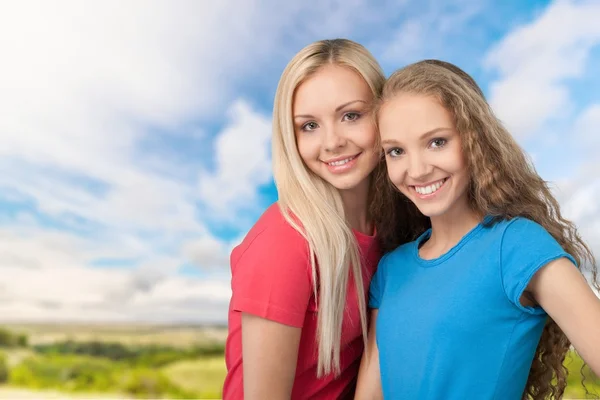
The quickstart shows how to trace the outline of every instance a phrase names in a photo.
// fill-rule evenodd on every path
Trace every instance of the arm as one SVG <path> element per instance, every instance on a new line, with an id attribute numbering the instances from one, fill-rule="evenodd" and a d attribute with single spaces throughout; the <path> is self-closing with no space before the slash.
<path id="1" fill-rule="evenodd" d="M 238 312 L 241 329 L 237 329 L 237 346 L 231 349 L 234 357 L 242 359 L 242 368 L 238 370 L 237 383 L 243 382 L 244 398 L 248 400 L 260 399 L 289 400 L 291 396 L 299 354 L 299 346 L 301 334 L 312 293 L 312 278 L 306 241 L 290 226 L 279 221 L 275 221 L 264 229 L 249 235 L 236 253 L 232 253 L 232 298 L 230 307 L 233 312 Z"/>
<path id="2" fill-rule="evenodd" d="M 355 395 L 355 400 L 374 400 L 383 399 L 379 363 L 379 355 L 376 340 L 376 322 L 378 310 L 374 309 L 371 313 L 371 319 L 366 350 L 362 358 L 358 378 L 357 387 Z"/>
<path id="3" fill-rule="evenodd" d="M 293 386 L 298 355 L 298 351 L 301 334 L 301 328 L 296 328 L 246 313 L 242 313 L 242 341 L 244 384 L 244 396 L 245 400 L 264 399 L 290 399 Z"/>
<path id="4" fill-rule="evenodd" d="M 578 269 L 569 261 L 565 258 L 560 258 L 549 263 L 535 274 L 529 284 L 527 289 L 539 304 L 554 320 L 561 328 L 585 361 L 589 365 L 596 375 L 600 377 L 600 348 L 597 343 L 600 336 L 600 300 L 594 293 Z"/>

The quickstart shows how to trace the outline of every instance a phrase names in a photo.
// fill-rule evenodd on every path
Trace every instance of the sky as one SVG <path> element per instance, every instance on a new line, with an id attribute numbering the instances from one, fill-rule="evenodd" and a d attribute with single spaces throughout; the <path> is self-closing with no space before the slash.
<path id="1" fill-rule="evenodd" d="M 383 0 L 255 1 L 162 0 L 42 1 L 0 2 L 0 319 L 6 321 L 71 321 L 94 322 L 225 323 L 230 295 L 229 253 L 277 195 L 272 179 L 270 152 L 271 120 L 274 93 L 283 68 L 298 50 L 315 40 L 342 37 L 361 42 L 376 56 L 387 75 L 404 65 L 428 57 L 454 62 L 477 79 L 497 114 L 534 161 L 539 174 L 551 184 L 566 216 L 576 222 L 584 239 L 600 258 L 600 159 L 597 155 L 600 144 L 600 1 Z"/>

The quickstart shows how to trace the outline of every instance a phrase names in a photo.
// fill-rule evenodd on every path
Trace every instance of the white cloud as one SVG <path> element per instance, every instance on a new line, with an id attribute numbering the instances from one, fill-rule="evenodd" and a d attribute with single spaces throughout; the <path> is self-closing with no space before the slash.
<path id="1" fill-rule="evenodd" d="M 597 171 L 600 170 L 600 164 L 596 161 L 583 164 L 576 175 L 572 179 L 557 181 L 558 190 L 557 197 L 561 205 L 561 210 L 564 216 L 575 223 L 579 233 L 594 255 L 596 259 L 597 268 L 600 268 L 600 204 L 597 200 L 600 196 L 600 180 L 591 178 L 597 175 Z M 600 280 L 600 270 L 598 275 Z"/>
<path id="2" fill-rule="evenodd" d="M 0 121 L 0 146 L 2 186 L 36 201 L 42 211 L 57 215 L 70 213 L 116 225 L 151 225 L 156 228 L 200 230 L 194 223 L 193 205 L 198 195 L 193 182 L 185 180 L 181 173 L 190 177 L 203 163 L 198 158 L 188 165 L 163 163 L 160 150 L 142 150 L 141 144 L 152 134 L 150 128 L 159 128 L 164 131 L 190 130 L 189 138 L 200 144 L 206 137 L 191 121 L 207 121 L 232 100 L 234 86 L 250 76 L 263 76 L 261 67 L 272 64 L 273 56 L 284 57 L 279 46 L 285 37 L 303 43 L 306 35 L 342 35 L 364 19 L 374 22 L 375 13 L 367 2 L 357 0 L 340 8 L 337 1 L 320 2 L 318 6 L 266 1 L 259 7 L 251 3 L 227 1 L 209 3 L 190 1 L 169 2 L 145 1 L 84 3 L 66 0 L 57 3 L 31 2 L 4 3 L 0 7 L 0 46 L 3 50 L 0 102 L 4 117 Z M 250 195 L 247 200 L 252 201 L 253 186 L 269 180 L 264 160 L 255 160 L 249 182 L 238 182 L 224 188 L 225 204 L 237 201 L 236 194 Z M 232 183 L 232 171 L 224 154 L 218 154 L 219 169 L 214 179 L 208 178 L 202 191 L 214 206 L 215 185 Z M 249 132 L 242 138 L 247 143 L 256 143 L 261 153 L 265 123 L 247 118 L 257 132 Z M 66 178 L 66 174 L 81 180 L 92 180 L 106 187 L 107 194 L 99 194 Z M 288 36 L 290 23 L 301 17 L 310 10 L 310 17 Z M 240 102 L 233 104 L 233 112 L 250 113 Z M 279 18 L 264 20 L 265 10 Z M 216 151 L 227 152 L 220 143 Z"/>
<path id="3" fill-rule="evenodd" d="M 186 243 L 183 247 L 182 252 L 190 261 L 199 266 L 205 268 L 227 268 L 229 263 L 229 250 L 223 241 L 207 235 L 199 238 L 199 239 Z"/>
<path id="4" fill-rule="evenodd" d="M 424 31 L 427 30 L 422 21 L 416 18 L 404 22 L 393 34 L 389 44 L 387 44 L 385 50 L 383 51 L 382 58 L 388 62 L 395 62 L 402 61 L 414 58 L 418 58 L 418 55 L 422 54 L 423 48 Z"/>
<path id="5" fill-rule="evenodd" d="M 574 136 L 580 141 L 582 147 L 591 150 L 595 152 L 600 144 L 600 104 L 592 104 L 583 111 L 581 113 L 576 120 L 573 129 Z"/>
<path id="6" fill-rule="evenodd" d="M 59 3 L 31 2 L 4 3 L 0 15 L 0 46 L 3 50 L 3 72 L 0 76 L 0 104 L 6 117 L 0 120 L 1 186 L 7 191 L 33 199 L 41 212 L 60 218 L 71 215 L 100 223 L 109 230 L 155 230 L 164 232 L 203 231 L 195 219 L 193 185 L 149 170 L 147 165 L 153 154 L 140 154 L 138 147 L 152 126 L 175 128 L 190 118 L 213 111 L 226 100 L 230 88 L 221 72 L 224 67 L 233 67 L 239 52 L 229 57 L 223 41 L 229 39 L 243 41 L 244 34 L 234 27 L 227 35 L 214 37 L 214 31 L 228 14 L 228 5 L 224 2 L 202 4 L 197 2 L 114 2 L 88 3 L 64 1 Z M 81 182 L 91 181 L 104 187 L 100 194 Z M 241 5 L 242 17 L 257 18 L 250 12 L 244 14 L 245 6 Z M 197 16 L 204 16 L 200 24 Z"/>
<path id="7" fill-rule="evenodd" d="M 229 0 L 210 2 L 187 0 L 172 2 L 134 0 L 93 2 L 66 0 L 51 3 L 29 0 L 0 3 L 0 47 L 3 53 L 0 80 L 0 200 L 29 206 L 15 216 L 0 209 L 0 309 L 1 319 L 38 320 L 162 320 L 225 321 L 230 291 L 227 270 L 229 251 L 244 236 L 230 242 L 212 236 L 198 215 L 231 221 L 257 206 L 257 187 L 271 181 L 270 147 L 271 117 L 256 111 L 238 90 L 241 85 L 271 92 L 285 62 L 308 41 L 330 37 L 354 37 L 376 31 L 405 12 L 405 2 L 385 1 L 379 8 L 364 0 L 288 3 L 270 0 L 259 4 Z M 598 9 L 592 3 L 568 4 L 552 7 L 545 15 L 567 9 L 566 22 L 585 31 L 572 42 L 565 39 L 575 27 L 565 27 L 553 16 L 554 29 L 561 33 L 547 41 L 565 50 L 574 68 L 553 62 L 552 67 L 560 72 L 543 79 L 553 85 L 565 77 L 576 76 L 584 65 L 586 52 L 595 44 L 597 29 L 590 23 Z M 415 57 L 421 49 L 436 49 L 436 40 L 472 18 L 481 8 L 458 7 L 446 14 L 433 4 L 425 20 L 408 20 L 391 42 L 370 35 L 387 46 L 410 37 L 402 46 L 389 49 L 388 59 L 400 60 L 407 46 Z M 175 141 L 183 137 L 199 147 L 213 147 L 214 159 L 166 157 L 161 145 L 146 147 L 157 131 Z M 523 62 L 504 61 L 512 42 L 490 55 L 490 66 L 499 69 L 509 88 L 516 90 L 523 86 L 510 86 L 528 58 L 528 50 L 515 50 Z M 201 273 L 224 273 L 204 280 L 177 275 L 178 267 L 188 262 L 204 268 Z M 573 210 L 585 211 L 591 195 L 583 185 L 579 197 L 569 200 Z M 129 267 L 98 268 L 90 266 L 98 259 L 125 260 Z M 588 223 L 599 210 L 591 209 L 583 216 L 584 230 L 591 239 L 599 226 Z M 596 110 L 581 114 L 581 126 L 593 126 Z M 534 36 L 530 41 L 545 40 L 548 29 L 544 24 Z M 210 136 L 213 123 L 225 125 L 215 138 Z M 52 225 L 67 226 L 72 233 L 58 231 Z M 460 0 L 452 4 L 473 4 L 472 0 Z M 434 22 L 435 28 L 424 32 L 423 27 Z"/>
<path id="8" fill-rule="evenodd" d="M 201 267 L 224 267 L 232 244 L 211 237 L 199 217 L 198 200 L 203 200 L 213 208 L 233 207 L 227 215 L 235 219 L 233 212 L 254 207 L 256 187 L 271 180 L 269 150 L 270 120 L 254 112 L 244 101 L 233 102 L 238 85 L 253 77 L 275 81 L 263 68 L 279 68 L 275 61 L 289 58 L 289 49 L 321 35 L 343 36 L 377 14 L 367 2 L 359 0 L 343 5 L 333 0 L 316 5 L 267 1 L 258 6 L 252 2 L 147 1 L 49 2 L 28 1 L 0 3 L 0 46 L 2 53 L 0 104 L 0 200 L 27 206 L 15 216 L 0 209 L 0 260 L 1 318 L 48 319 L 160 319 L 164 318 L 225 319 L 229 286 L 226 278 L 206 281 L 178 277 L 176 269 L 190 260 Z M 184 161 L 167 157 L 161 146 L 146 147 L 157 131 L 175 141 L 183 137 L 200 147 L 208 142 L 212 121 L 223 121 L 221 112 L 230 102 L 231 120 L 214 143 L 216 170 L 196 178 L 205 161 L 199 157 Z M 96 269 L 89 265 L 96 260 L 129 260 L 132 269 Z M 47 226 L 67 226 L 68 234 Z M 115 299 L 125 302 L 122 307 L 114 304 Z M 280 44 L 290 42 L 283 51 Z"/>
<path id="9" fill-rule="evenodd" d="M 199 180 L 201 198 L 210 209 L 216 211 L 225 219 L 233 218 L 240 210 L 247 209 L 256 202 L 256 189 L 260 186 L 269 183 L 272 179 L 270 150 L 271 128 L 271 121 L 265 117 L 254 112 L 245 101 L 238 101 L 227 111 L 231 122 L 218 136 L 215 142 L 215 153 L 216 167 L 214 173 L 201 172 Z"/>
<path id="10" fill-rule="evenodd" d="M 490 50 L 485 59 L 484 63 L 487 68 L 498 71 L 499 79 L 490 85 L 490 103 L 500 117 L 517 136 L 524 137 L 533 133 L 551 119 L 568 117 L 573 106 L 568 85 L 564 81 L 569 78 L 580 78 L 585 72 L 590 51 L 600 43 L 600 3 L 593 1 L 556 1 L 549 6 L 540 17 L 529 24 L 515 29 Z"/>
<path id="11" fill-rule="evenodd" d="M 117 257 L 136 256 L 141 258 L 142 254 L 131 254 L 130 249 L 117 243 L 96 245 L 93 239 L 88 240 L 65 233 L 36 229 L 22 230 L 17 234 L 14 229 L 1 229 L 0 234 L 0 291 L 1 295 L 0 312 L 2 320 L 112 320 L 116 321 L 133 320 L 175 321 L 188 320 L 198 321 L 223 322 L 230 293 L 228 275 L 208 280 L 186 279 L 173 275 L 181 261 L 176 258 L 147 258 L 140 266 L 129 269 L 90 268 L 86 265 L 100 253 Z M 202 304 L 212 304 L 214 309 L 198 306 Z M 216 318 L 215 310 L 220 312 L 222 318 Z"/>
<path id="12" fill-rule="evenodd" d="M 583 99 L 575 96 L 573 82 L 594 79 L 592 66 L 589 60 L 593 52 L 600 44 L 600 3 L 593 1 L 566 1 L 560 0 L 552 3 L 531 22 L 515 29 L 493 46 L 484 58 L 484 66 L 490 70 L 498 73 L 498 79 L 489 85 L 491 105 L 513 134 L 522 142 L 538 133 L 541 140 L 530 140 L 528 148 L 536 154 L 536 161 L 543 161 L 547 170 L 541 173 L 546 180 L 558 175 L 556 194 L 564 216 L 575 223 L 582 237 L 596 255 L 600 255 L 600 208 L 596 200 L 600 194 L 600 180 L 594 178 L 600 165 L 588 157 L 587 149 L 592 148 L 597 141 L 596 131 L 600 120 L 600 110 L 598 105 L 586 104 Z"/>
<path id="13" fill-rule="evenodd" d="M 380 55 L 382 64 L 392 64 L 396 69 L 407 63 L 430 57 L 441 58 L 452 41 L 448 36 L 460 34 L 465 28 L 483 9 L 484 2 L 469 0 L 454 0 L 441 4 L 437 2 L 428 2 L 414 14 L 410 14 L 396 29 L 389 34 L 389 39 L 383 41 L 379 39 L 370 46 Z"/>
<path id="14" fill-rule="evenodd" d="M 134 321 L 222 323 L 226 321 L 227 309 L 230 293 L 229 283 L 226 279 L 218 280 L 194 280 L 171 277 L 166 278 L 145 292 L 141 291 L 128 298 L 111 298 L 115 301 L 108 301 L 105 286 L 112 285 L 119 286 L 128 280 L 123 271 L 95 271 L 87 269 L 76 272 L 66 270 L 73 280 L 68 284 L 56 278 L 54 273 L 46 270 L 39 275 L 22 270 L 9 272 L 14 276 L 14 284 L 5 287 L 0 304 L 0 313 L 3 321 L 46 321 L 55 323 L 62 321 Z M 82 290 L 73 290 L 72 286 L 81 286 Z M 41 278 L 47 278 L 47 282 L 42 282 Z M 31 290 L 39 290 L 34 295 Z M 52 284 L 56 289 L 49 290 Z"/>
<path id="15" fill-rule="evenodd" d="M 149 162 L 158 155 L 140 153 L 139 145 L 149 133 L 147 128 L 161 126 L 165 129 L 176 129 L 188 120 L 214 112 L 229 98 L 238 70 L 238 63 L 260 47 L 271 48 L 272 42 L 258 43 L 246 33 L 263 24 L 261 14 L 250 4 L 236 4 L 236 13 L 230 13 L 231 5 L 226 2 L 206 3 L 187 1 L 171 3 L 159 2 L 116 2 L 86 3 L 65 1 L 57 4 L 35 3 L 36 12 L 32 13 L 32 2 L 5 3 L 0 13 L 0 46 L 3 50 L 3 72 L 0 76 L 0 105 L 5 116 L 0 122 L 0 154 L 6 160 L 1 164 L 2 185 L 36 200 L 40 209 L 51 214 L 71 213 L 110 224 L 134 226 L 138 228 L 199 229 L 194 223 L 193 200 L 198 196 L 192 191 L 193 183 L 165 177 L 147 168 Z M 69 175 L 94 180 L 107 187 L 107 194 L 99 195 L 65 177 Z M 230 22 L 228 30 L 222 30 L 224 21 Z"/>

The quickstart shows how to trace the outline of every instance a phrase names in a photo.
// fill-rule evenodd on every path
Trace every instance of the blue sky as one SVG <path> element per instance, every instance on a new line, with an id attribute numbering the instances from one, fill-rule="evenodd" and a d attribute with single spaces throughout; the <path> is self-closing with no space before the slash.
<path id="1" fill-rule="evenodd" d="M 600 4 L 596 1 L 415 1 L 405 0 L 370 2 L 366 0 L 283 2 L 273 0 L 205 2 L 180 0 L 176 1 L 33 2 L 7 2 L 0 4 L 0 105 L 3 111 L 0 128 L 0 315 L 4 320 L 143 321 L 225 322 L 230 293 L 228 254 L 268 205 L 277 199 L 271 173 L 270 146 L 272 98 L 280 75 L 287 62 L 300 48 L 317 39 L 343 37 L 357 40 L 372 51 L 387 73 L 421 58 L 438 58 L 456 63 L 477 79 L 500 117 L 532 157 L 540 174 L 554 185 L 566 215 L 576 221 L 584 238 L 600 256 L 600 181 L 597 177 L 600 116 Z"/>

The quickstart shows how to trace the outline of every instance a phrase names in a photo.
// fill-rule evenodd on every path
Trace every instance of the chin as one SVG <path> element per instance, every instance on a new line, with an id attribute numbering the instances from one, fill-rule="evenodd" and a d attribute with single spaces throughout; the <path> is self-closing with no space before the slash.
<path id="1" fill-rule="evenodd" d="M 355 177 L 346 177 L 342 179 L 330 179 L 326 181 L 339 190 L 351 190 L 359 186 L 363 182 L 365 178 Z"/>
<path id="2" fill-rule="evenodd" d="M 359 182 L 341 182 L 329 181 L 330 184 L 334 187 L 339 190 L 349 190 L 353 189 L 358 186 Z"/>
<path id="3" fill-rule="evenodd" d="M 444 215 L 446 210 L 442 211 L 436 211 L 424 210 L 420 210 L 423 215 L 429 218 L 433 218 L 442 216 Z"/>
<path id="4" fill-rule="evenodd" d="M 448 211 L 448 207 L 442 206 L 437 206 L 433 205 L 427 206 L 419 206 L 417 202 L 417 207 L 421 213 L 425 216 L 430 218 L 434 217 L 438 217 L 443 215 Z"/>

